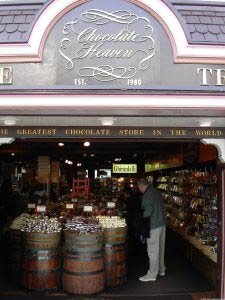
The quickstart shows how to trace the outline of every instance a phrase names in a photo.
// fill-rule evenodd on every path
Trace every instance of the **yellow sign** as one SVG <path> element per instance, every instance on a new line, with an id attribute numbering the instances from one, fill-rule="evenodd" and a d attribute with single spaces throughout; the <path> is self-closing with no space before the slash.
<path id="1" fill-rule="evenodd" d="M 137 165 L 135 164 L 113 164 L 113 173 L 137 173 Z"/>

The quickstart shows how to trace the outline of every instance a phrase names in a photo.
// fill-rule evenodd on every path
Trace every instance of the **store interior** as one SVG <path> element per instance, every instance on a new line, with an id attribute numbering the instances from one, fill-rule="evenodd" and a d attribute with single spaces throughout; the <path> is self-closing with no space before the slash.
<path id="1" fill-rule="evenodd" d="M 118 286 L 108 287 L 101 291 L 101 297 L 123 297 L 131 295 L 135 296 L 177 295 L 177 300 L 196 293 L 212 292 L 218 289 L 218 243 L 219 237 L 217 225 L 219 216 L 217 176 L 216 170 L 218 154 L 216 148 L 210 145 L 205 145 L 198 140 L 165 140 L 74 139 L 16 139 L 14 143 L 0 146 L 0 219 L 1 224 L 0 241 L 1 245 L 0 292 L 6 295 L 12 292 L 19 292 L 22 296 L 25 291 L 21 285 L 13 280 L 10 266 L 12 257 L 9 253 L 12 249 L 10 242 L 10 228 L 13 221 L 23 213 L 48 215 L 54 217 L 80 215 L 87 217 L 105 216 L 110 217 L 117 216 L 123 219 L 128 223 L 127 251 L 127 265 L 128 269 L 124 283 Z M 166 276 L 159 278 L 153 283 L 149 282 L 143 283 L 137 279 L 147 271 L 148 263 L 145 240 L 141 236 L 132 219 L 141 202 L 141 196 L 137 189 L 137 179 L 147 177 L 150 183 L 156 188 L 160 190 L 165 201 L 167 217 L 166 260 Z M 64 296 L 64 290 L 60 287 L 58 293 Z M 128 173 L 128 165 L 132 165 L 133 169 Z M 43 195 L 35 192 L 44 190 Z M 10 180 L 11 187 L 7 186 Z M 130 191 L 128 197 L 126 191 Z"/>

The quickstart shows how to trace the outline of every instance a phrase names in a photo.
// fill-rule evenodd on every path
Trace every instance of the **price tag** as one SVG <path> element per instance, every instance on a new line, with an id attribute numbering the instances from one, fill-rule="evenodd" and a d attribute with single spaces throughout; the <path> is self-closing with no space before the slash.
<path id="1" fill-rule="evenodd" d="M 91 206 L 84 206 L 83 211 L 86 212 L 92 212 L 93 211 L 93 207 Z"/>
<path id="2" fill-rule="evenodd" d="M 73 209 L 74 208 L 74 204 L 66 204 L 66 209 Z"/>
<path id="3" fill-rule="evenodd" d="M 113 198 L 112 200 L 113 202 L 117 202 L 117 198 Z"/>
<path id="4" fill-rule="evenodd" d="M 115 208 L 115 202 L 107 202 L 107 208 Z"/>
<path id="5" fill-rule="evenodd" d="M 46 212 L 46 206 L 42 205 L 37 205 L 37 212 Z"/>
<path id="6" fill-rule="evenodd" d="M 71 201 L 74 203 L 78 202 L 78 198 L 73 198 Z"/>
<path id="7" fill-rule="evenodd" d="M 30 203 L 29 202 L 27 206 L 29 210 L 30 209 L 35 209 L 36 208 L 36 204 Z"/>

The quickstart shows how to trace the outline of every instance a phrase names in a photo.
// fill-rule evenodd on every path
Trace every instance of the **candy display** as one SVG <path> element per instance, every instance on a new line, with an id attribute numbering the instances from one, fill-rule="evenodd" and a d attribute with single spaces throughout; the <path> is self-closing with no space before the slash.
<path id="1" fill-rule="evenodd" d="M 166 205 L 168 225 L 182 235 L 188 235 L 200 240 L 201 244 L 212 247 L 211 251 L 215 253 L 217 250 L 217 239 L 218 235 L 217 220 L 217 178 L 211 165 L 208 169 L 200 170 L 192 170 L 188 169 L 168 172 L 166 176 L 160 176 L 157 180 L 158 184 L 157 186 L 162 192 Z"/>
<path id="2" fill-rule="evenodd" d="M 71 219 L 67 219 L 65 225 L 65 230 L 71 231 L 75 232 L 79 234 L 86 234 L 102 232 L 102 227 L 98 220 L 96 218 L 90 217 L 74 217 Z"/>
<path id="3" fill-rule="evenodd" d="M 115 228 L 126 227 L 126 223 L 125 219 L 121 218 L 117 216 L 107 217 L 109 216 L 97 216 L 97 218 L 101 224 L 103 228 Z"/>
<path id="4" fill-rule="evenodd" d="M 30 219 L 30 215 L 26 213 L 24 213 L 22 214 L 13 221 L 10 228 L 13 229 L 21 230 L 26 224 L 29 220 Z"/>
<path id="5" fill-rule="evenodd" d="M 46 216 L 34 215 L 32 216 L 30 216 L 30 217 L 26 223 L 21 227 L 21 231 L 28 232 L 48 233 L 60 232 L 62 228 L 61 224 L 60 223 L 57 218 L 50 218 Z"/>

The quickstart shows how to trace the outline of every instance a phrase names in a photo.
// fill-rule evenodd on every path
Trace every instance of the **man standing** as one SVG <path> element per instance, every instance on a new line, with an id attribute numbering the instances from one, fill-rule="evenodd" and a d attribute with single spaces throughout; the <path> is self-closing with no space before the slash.
<path id="1" fill-rule="evenodd" d="M 166 216 L 164 202 L 160 192 L 156 189 L 149 185 L 147 179 L 143 178 L 138 180 L 138 187 L 140 191 L 143 195 L 142 200 L 143 218 L 150 218 L 149 238 L 147 238 L 147 248 L 149 259 L 149 269 L 146 275 L 139 278 L 139 280 L 144 282 L 151 281 L 156 281 L 157 275 L 164 276 L 166 268 L 164 262 L 165 245 L 166 227 Z"/>

